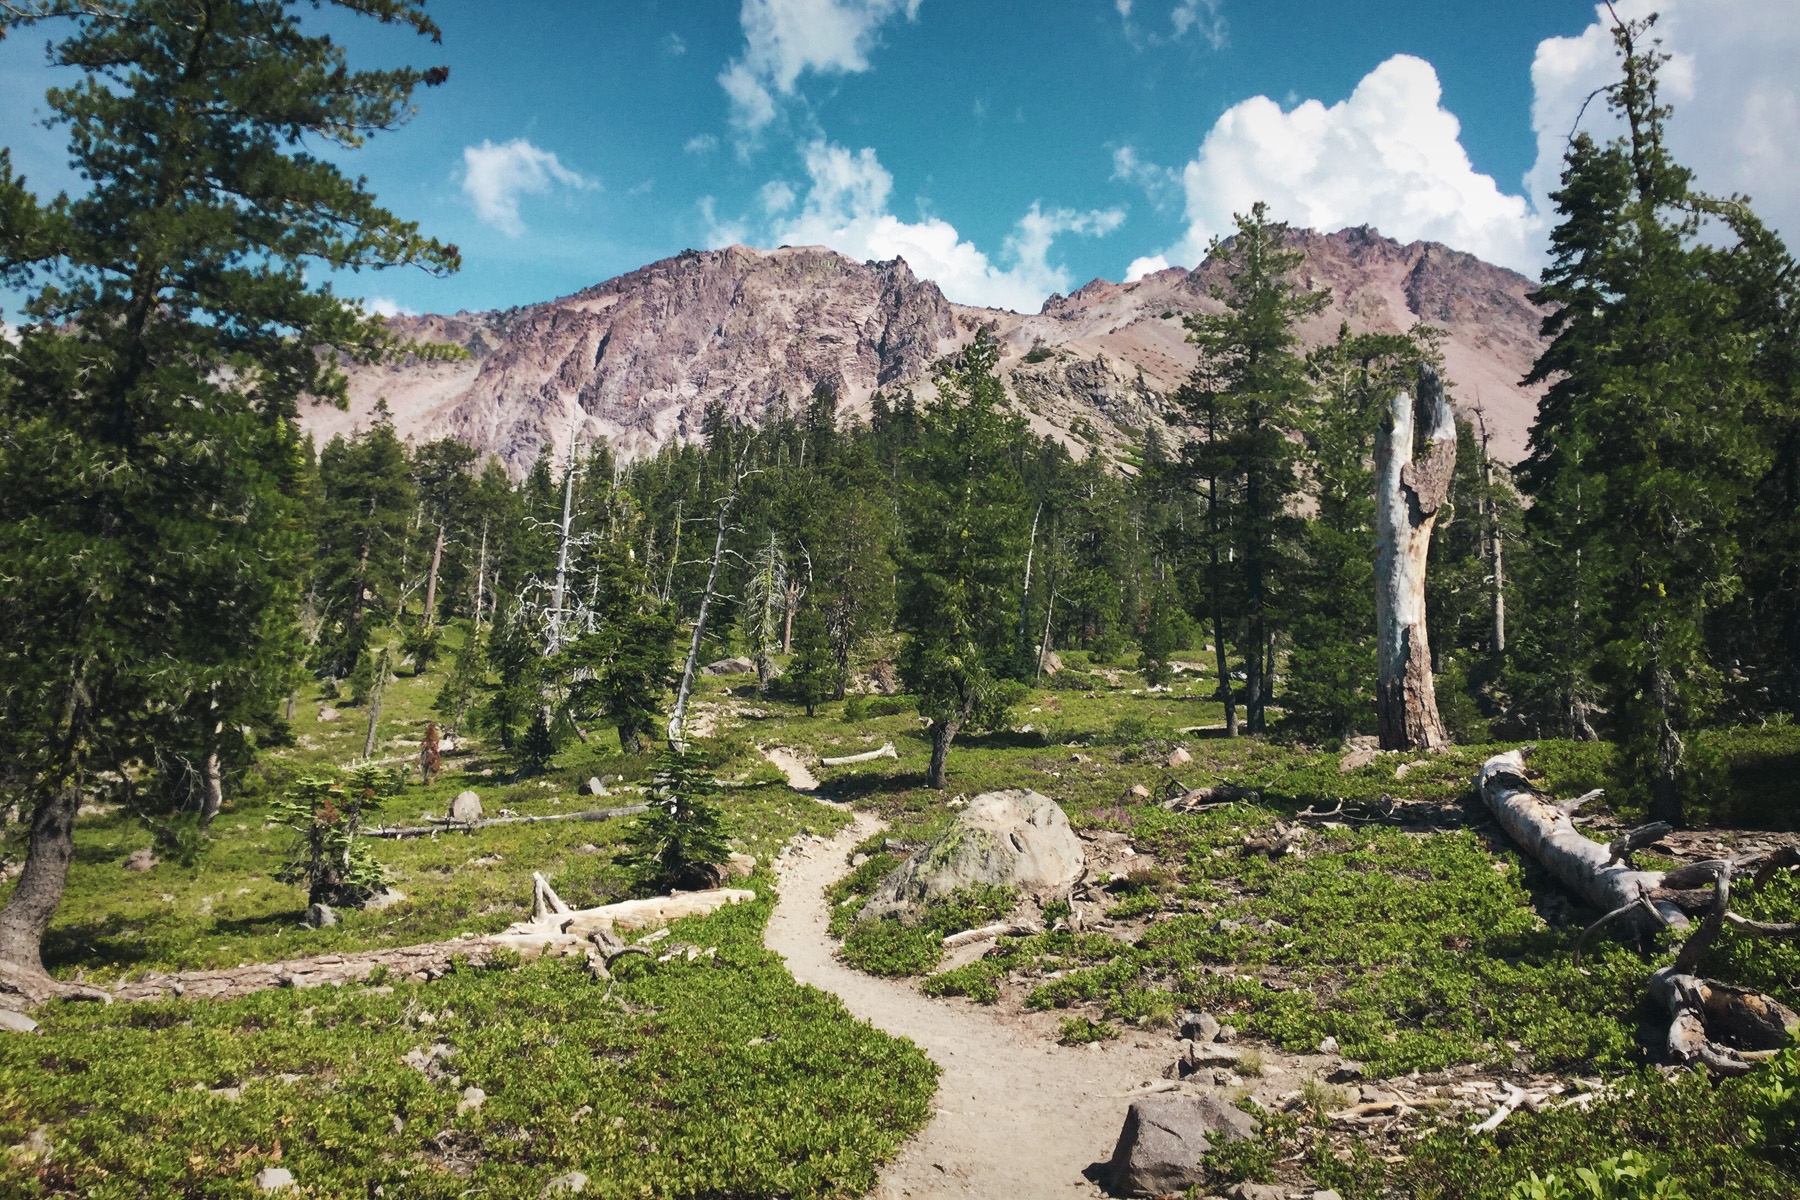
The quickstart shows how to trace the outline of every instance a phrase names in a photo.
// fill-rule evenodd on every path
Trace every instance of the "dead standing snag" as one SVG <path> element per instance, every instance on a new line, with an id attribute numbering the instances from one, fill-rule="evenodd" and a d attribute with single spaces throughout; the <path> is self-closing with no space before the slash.
<path id="1" fill-rule="evenodd" d="M 1397 392 L 1376 441 L 1377 517 L 1376 581 L 1378 677 L 1376 699 L 1380 744 L 1386 750 L 1435 749 L 1451 742 L 1436 705 L 1426 621 L 1425 588 L 1427 561 L 1436 518 L 1448 495 L 1455 464 L 1456 436 L 1454 418 L 1436 371 L 1422 364 L 1418 372 L 1417 403 L 1405 391 Z M 1426 423 L 1426 455 L 1414 458 L 1415 413 Z"/>

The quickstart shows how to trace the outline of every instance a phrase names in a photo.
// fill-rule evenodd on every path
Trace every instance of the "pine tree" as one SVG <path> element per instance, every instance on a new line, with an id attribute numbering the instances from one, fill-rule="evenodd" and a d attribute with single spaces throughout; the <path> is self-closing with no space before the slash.
<path id="1" fill-rule="evenodd" d="M 639 818 L 630 836 L 627 864 L 636 871 L 640 889 L 650 894 L 674 889 L 697 890 L 718 886 L 718 865 L 728 862 L 730 851 L 721 815 L 710 799 L 718 794 L 718 782 L 709 772 L 707 759 L 701 751 L 666 749 L 658 756 L 653 770 L 654 794 L 650 811 Z"/>
<path id="2" fill-rule="evenodd" d="M 1685 732 L 1719 695 L 1719 673 L 1706 652 L 1704 622 L 1739 586 L 1735 530 L 1746 488 L 1764 466 L 1763 450 L 1747 421 L 1758 390 L 1748 339 L 1732 320 L 1734 298 L 1712 275 L 1719 251 L 1698 240 L 1703 215 L 1720 207 L 1691 188 L 1691 173 L 1670 158 L 1663 138 L 1669 109 L 1658 101 L 1658 71 L 1665 58 L 1648 39 L 1653 18 L 1614 27 L 1623 77 L 1606 91 L 1609 106 L 1624 120 L 1627 135 L 1602 147 L 1583 134 L 1571 145 L 1556 202 L 1561 216 L 1538 301 L 1557 306 L 1543 327 L 1551 341 L 1527 382 L 1549 382 L 1521 471 L 1537 536 L 1561 569 L 1543 573 L 1546 582 L 1560 579 L 1560 595 L 1592 596 L 1593 677 L 1605 690 L 1628 784 L 1649 787 L 1651 817 L 1678 822 L 1683 818 Z"/>
<path id="3" fill-rule="evenodd" d="M 1301 251 L 1286 249 L 1287 225 L 1269 219 L 1266 205 L 1258 202 L 1249 214 L 1234 217 L 1238 232 L 1228 241 L 1215 241 L 1209 253 L 1226 257 L 1229 283 L 1214 290 L 1226 311 L 1187 318 L 1189 340 L 1197 346 L 1201 360 L 1179 398 L 1208 428 L 1208 442 L 1191 450 L 1197 469 L 1216 491 L 1229 491 L 1236 518 L 1218 532 L 1230 541 L 1245 633 L 1240 645 L 1244 665 L 1247 726 L 1250 733 L 1264 732 L 1270 691 L 1267 668 L 1298 522 L 1288 504 L 1298 487 L 1295 446 L 1287 434 L 1306 425 L 1315 396 L 1297 347 L 1296 323 L 1323 310 L 1330 302 L 1329 291 L 1297 292 L 1287 275 L 1305 258 Z"/>
<path id="4" fill-rule="evenodd" d="M 0 741 L 27 778 L 34 827 L 25 869 L 0 917 L 0 962 L 25 976 L 42 976 L 37 945 L 61 898 L 72 847 L 72 822 L 83 797 L 150 760 L 153 734 L 197 695 L 232 680 L 268 680 L 271 706 L 289 681 L 271 662 L 290 654 L 297 592 L 299 444 L 292 421 L 301 393 L 344 402 L 337 353 L 372 362 L 397 348 L 385 325 L 306 276 L 305 264 L 455 268 L 458 256 L 387 212 L 317 144 L 353 148 L 370 134 L 405 122 L 417 84 L 442 82 L 444 70 L 351 71 L 336 39 L 304 33 L 291 7 L 236 0 L 123 0 L 105 5 L 45 0 L 5 8 L 0 28 L 55 19 L 68 34 L 48 49 L 52 63 L 86 73 L 82 83 L 48 93 L 51 122 L 70 128 L 72 162 L 89 191 L 40 206 L 9 171 L 0 172 L 0 271 L 17 283 L 49 277 L 28 303 L 20 343 L 0 346 L 0 619 L 14 648 L 0 710 Z M 436 38 L 438 31 L 413 0 L 347 0 L 339 6 Z M 264 702 L 253 686 L 241 692 L 245 706 Z"/>
<path id="5" fill-rule="evenodd" d="M 351 438 L 334 437 L 320 454 L 319 469 L 323 511 L 313 593 L 321 598 L 328 622 L 319 669 L 326 676 L 339 676 L 352 669 L 368 647 L 373 629 L 398 611 L 401 591 L 403 554 L 417 500 L 407 446 L 396 436 L 384 403 L 379 405 L 372 428 Z"/>
<path id="6" fill-rule="evenodd" d="M 802 609 L 797 621 L 795 652 L 786 677 L 787 685 L 796 700 L 804 705 L 809 718 L 814 716 L 817 705 L 833 693 L 837 685 L 837 673 L 825 620 L 813 606 Z"/>
<path id="7" fill-rule="evenodd" d="M 596 564 L 596 628 L 576 638 L 549 666 L 566 680 L 566 711 L 573 722 L 604 715 L 615 723 L 623 752 L 630 754 L 642 753 L 645 737 L 659 724 L 670 685 L 674 682 L 676 623 L 672 610 L 656 601 L 634 563 L 609 553 Z"/>
<path id="8" fill-rule="evenodd" d="M 1017 668 L 1016 629 L 1028 520 L 1027 496 L 1011 450 L 1023 440 L 1023 421 L 1002 415 L 1003 387 L 994 372 L 999 349 L 984 330 L 969 347 L 939 367 L 938 395 L 921 416 L 920 442 L 909 455 L 914 477 L 906 502 L 906 542 L 902 560 L 900 620 L 909 636 L 899 664 L 902 677 L 932 725 L 932 755 L 926 783 L 936 789 L 946 786 L 946 759 L 955 736 L 966 726 L 990 727 L 998 723 L 1023 690 L 1006 675 Z"/>

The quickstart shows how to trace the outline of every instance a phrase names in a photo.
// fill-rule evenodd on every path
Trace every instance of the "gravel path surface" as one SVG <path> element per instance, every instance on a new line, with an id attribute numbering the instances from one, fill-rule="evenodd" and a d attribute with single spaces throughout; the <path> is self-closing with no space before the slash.
<path id="1" fill-rule="evenodd" d="M 1003 1012 L 964 1000 L 922 997 L 913 982 L 870 977 L 839 962 L 827 931 L 828 913 L 822 890 L 847 870 L 846 853 L 861 840 L 884 828 L 878 819 L 859 813 L 853 823 L 833 839 L 797 842 L 777 865 L 781 897 L 766 932 L 767 945 L 784 957 L 795 978 L 838 995 L 854 1015 L 887 1032 L 912 1039 L 943 1069 L 934 1117 L 885 1170 L 874 1197 L 972 1197 L 997 1199 L 1100 1196 L 1092 1168 L 1110 1158 L 1129 1100 L 1123 1093 L 1157 1082 L 1176 1051 L 1167 1037 L 1132 1034 L 1105 1046 L 1073 1048 L 1056 1045 L 1056 1014 Z"/>

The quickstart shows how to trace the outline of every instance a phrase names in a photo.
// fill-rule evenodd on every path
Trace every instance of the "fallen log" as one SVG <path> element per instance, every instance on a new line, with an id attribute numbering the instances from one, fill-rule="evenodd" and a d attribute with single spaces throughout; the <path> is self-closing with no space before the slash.
<path id="1" fill-rule="evenodd" d="M 360 830 L 360 835 L 367 837 L 400 838 L 444 832 L 473 832 L 490 826 L 575 820 L 592 822 L 638 815 L 648 811 L 647 803 L 604 810 L 593 810 L 564 814 L 499 817 L 472 822 L 460 822 L 444 819 L 427 825 L 403 827 L 382 827 Z"/>
<path id="2" fill-rule="evenodd" d="M 657 897 L 580 910 L 569 908 L 540 873 L 533 873 L 533 917 L 494 935 L 465 934 L 453 939 L 398 948 L 320 955 L 226 969 L 172 973 L 152 972 L 110 987 L 64 985 L 27 1001 L 34 1004 L 52 998 L 134 1002 L 173 999 L 231 999 L 279 987 L 369 984 L 373 975 L 419 981 L 440 978 L 460 959 L 477 966 L 487 963 L 496 951 L 511 951 L 524 958 L 585 956 L 598 979 L 622 955 L 649 951 L 625 944 L 614 929 L 641 929 L 756 898 L 753 890 L 725 889 Z"/>
<path id="3" fill-rule="evenodd" d="M 983 941 L 996 940 L 1002 936 L 1027 936 L 1042 931 L 1029 925 L 1001 922 L 960 932 L 944 937 L 941 942 L 941 949 L 949 950 Z"/>
<path id="4" fill-rule="evenodd" d="M 1569 816 L 1579 804 L 1557 804 L 1524 778 L 1524 748 L 1494 756 L 1484 763 L 1474 780 L 1479 796 L 1521 848 L 1577 896 L 1606 914 L 1585 930 L 1575 945 L 1576 964 L 1587 940 L 1603 926 L 1625 917 L 1642 928 L 1647 922 L 1689 932 L 1674 963 L 1653 973 L 1647 986 L 1651 997 L 1670 1017 L 1665 1047 L 1668 1058 L 1681 1063 L 1701 1062 L 1723 1074 L 1743 1074 L 1785 1044 L 1800 1027 L 1800 1017 L 1770 997 L 1692 974 L 1701 960 L 1726 927 L 1758 937 L 1800 938 L 1800 924 L 1757 923 L 1729 910 L 1733 877 L 1740 864 L 1730 858 L 1690 864 L 1670 872 L 1640 871 L 1630 866 L 1629 853 L 1669 831 L 1663 824 L 1632 831 L 1607 845 L 1591 840 L 1574 828 Z M 1788 849 L 1744 860 L 1758 869 L 1750 887 L 1766 882 L 1780 868 L 1800 864 L 1800 855 Z M 1710 905 L 1698 927 L 1690 922 L 1682 907 L 1697 908 L 1694 886 L 1706 880 L 1713 882 Z M 1475 1131 L 1489 1130 L 1505 1117 L 1498 1112 Z"/>
<path id="5" fill-rule="evenodd" d="M 853 755 L 820 759 L 820 766 L 833 767 L 869 761 L 881 758 L 898 758 L 897 750 L 892 742 L 888 742 L 876 750 Z"/>
<path id="6" fill-rule="evenodd" d="M 1591 840 L 1574 827 L 1569 812 L 1527 781 L 1524 774 L 1524 749 L 1494 755 L 1482 767 L 1474 780 L 1478 792 L 1501 826 L 1521 848 L 1567 888 L 1593 907 L 1608 913 L 1647 904 L 1664 924 L 1685 929 L 1689 923 L 1685 914 L 1671 902 L 1651 900 L 1648 893 L 1664 884 L 1664 873 L 1639 871 L 1614 858 L 1611 847 Z"/>

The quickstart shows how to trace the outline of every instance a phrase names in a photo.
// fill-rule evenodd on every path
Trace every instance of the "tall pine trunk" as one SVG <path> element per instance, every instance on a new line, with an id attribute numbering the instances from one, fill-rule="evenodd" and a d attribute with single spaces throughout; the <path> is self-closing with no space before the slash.
<path id="1" fill-rule="evenodd" d="M 0 965 L 35 974 L 43 973 L 40 943 L 61 901 L 74 851 L 73 830 L 82 795 L 79 785 L 68 781 L 40 799 L 33 813 L 30 841 L 25 864 L 4 909 L 0 909 Z"/>
<path id="2" fill-rule="evenodd" d="M 1256 470 L 1247 473 L 1245 497 L 1249 535 L 1245 540 L 1245 576 L 1248 625 L 1243 657 L 1246 678 L 1245 699 L 1247 733 L 1254 735 L 1266 732 L 1266 707 L 1268 699 L 1264 673 L 1265 649 L 1268 639 L 1265 596 L 1265 569 L 1263 537 L 1262 496 Z"/>
<path id="3" fill-rule="evenodd" d="M 1404 391 L 1396 392 L 1376 441 L 1377 506 L 1376 586 L 1378 675 L 1376 697 L 1380 746 L 1389 750 L 1429 750 L 1450 744 L 1436 704 L 1426 619 L 1425 588 L 1428 552 L 1437 514 L 1447 496 L 1455 465 L 1456 437 L 1454 418 L 1435 371 L 1422 366 L 1418 378 L 1418 402 Z M 1414 459 L 1415 407 L 1428 423 L 1426 456 Z"/>

